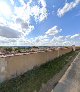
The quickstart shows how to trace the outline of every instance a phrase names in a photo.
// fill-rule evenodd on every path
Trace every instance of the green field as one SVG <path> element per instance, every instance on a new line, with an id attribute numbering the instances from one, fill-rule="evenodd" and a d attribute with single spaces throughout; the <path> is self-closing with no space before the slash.
<path id="1" fill-rule="evenodd" d="M 51 79 L 53 76 L 59 72 L 60 72 L 61 69 L 65 67 L 64 66 L 68 63 L 70 62 L 68 61 L 71 61 L 74 56 L 75 59 L 75 57 L 78 53 L 78 51 L 74 51 L 76 52 L 70 52 L 60 57 L 48 62 L 49 63 L 44 64 L 39 67 L 35 67 L 34 69 L 29 71 L 22 75 L 17 77 L 5 82 L 0 84 L 0 92 L 34 92 L 35 89 L 37 92 L 38 92 L 42 85 L 42 83 L 47 83 L 47 81 Z"/>

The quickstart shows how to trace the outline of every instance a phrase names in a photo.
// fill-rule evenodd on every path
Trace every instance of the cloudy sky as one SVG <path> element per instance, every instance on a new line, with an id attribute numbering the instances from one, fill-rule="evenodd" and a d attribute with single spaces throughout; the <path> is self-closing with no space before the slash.
<path id="1" fill-rule="evenodd" d="M 35 45 L 36 46 L 56 46 L 75 45 L 80 45 L 80 0 L 0 0 L 0 46 L 31 46 Z"/>

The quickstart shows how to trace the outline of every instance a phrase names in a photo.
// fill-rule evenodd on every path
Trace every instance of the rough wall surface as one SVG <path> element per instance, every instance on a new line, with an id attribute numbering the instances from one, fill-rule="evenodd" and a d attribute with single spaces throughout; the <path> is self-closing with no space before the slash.
<path id="1" fill-rule="evenodd" d="M 0 74 L 0 80 L 3 80 L 12 78 L 16 76 L 24 73 L 25 72 L 26 72 L 36 66 L 40 66 L 42 64 L 54 59 L 54 58 L 58 57 L 58 53 L 59 55 L 60 56 L 73 50 L 71 49 L 73 48 L 68 48 L 66 49 L 59 49 L 59 52 L 58 50 L 54 50 L 45 52 L 39 52 L 27 54 L 10 56 L 5 57 L 3 61 L 2 59 L 0 62 L 5 63 L 6 64 L 1 65 L 1 63 L 0 64 L 0 68 L 4 66 L 6 67 L 1 70 L 5 70 L 6 72 L 5 71 L 3 75 L 4 75 L 3 77 L 1 71 Z"/>
<path id="2" fill-rule="evenodd" d="M 10 57 L 6 57 L 7 62 L 8 61 L 7 67 L 8 75 L 7 73 L 8 77 L 12 77 L 10 76 L 15 77 L 13 76 L 18 75 L 27 71 L 31 69 L 35 66 L 38 66 L 44 63 L 46 63 L 46 62 L 51 60 L 57 57 L 57 51 L 48 51 L 50 52 L 45 52 L 33 53 L 25 55 Z"/>
<path id="3" fill-rule="evenodd" d="M 6 74 L 7 70 L 6 72 L 7 65 L 7 61 L 5 61 L 5 58 L 0 58 L 0 82 L 1 82 L 6 79 Z"/>
<path id="4" fill-rule="evenodd" d="M 31 69 L 36 66 L 40 66 L 42 64 L 54 59 L 54 58 L 58 57 L 58 50 L 53 50 L 55 51 L 40 52 L 36 53 L 32 53 L 25 55 L 16 56 L 10 57 L 6 57 L 6 61 L 8 61 L 7 66 L 7 78 L 16 77 L 14 76 L 19 75 Z M 63 49 L 59 50 L 59 56 L 61 56 L 61 55 L 69 52 L 73 50 L 70 48 L 66 49 Z"/>

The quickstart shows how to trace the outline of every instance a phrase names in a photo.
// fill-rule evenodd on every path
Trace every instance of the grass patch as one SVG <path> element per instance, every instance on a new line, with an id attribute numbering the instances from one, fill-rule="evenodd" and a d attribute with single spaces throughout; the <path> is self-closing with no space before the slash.
<path id="1" fill-rule="evenodd" d="M 72 58 L 76 56 L 78 53 L 78 51 L 74 51 L 76 52 L 70 52 L 64 55 L 63 55 L 60 57 L 48 62 L 49 63 L 44 64 L 39 67 L 35 67 L 34 69 L 27 72 L 22 75 L 19 76 L 8 81 L 6 81 L 0 84 L 0 92 L 34 92 L 35 89 L 37 92 L 38 92 L 40 88 L 42 85 L 42 83 L 47 83 L 47 81 L 51 79 L 53 76 L 59 72 L 60 72 L 60 71 L 68 62 L 72 60 Z"/>

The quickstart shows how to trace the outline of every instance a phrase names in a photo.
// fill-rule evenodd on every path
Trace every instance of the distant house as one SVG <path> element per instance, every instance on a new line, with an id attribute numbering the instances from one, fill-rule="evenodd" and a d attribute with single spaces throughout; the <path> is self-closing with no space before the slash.
<path id="1" fill-rule="evenodd" d="M 36 51 L 34 52 L 39 51 L 39 48 L 35 46 L 34 45 L 31 49 L 31 51 Z"/>

